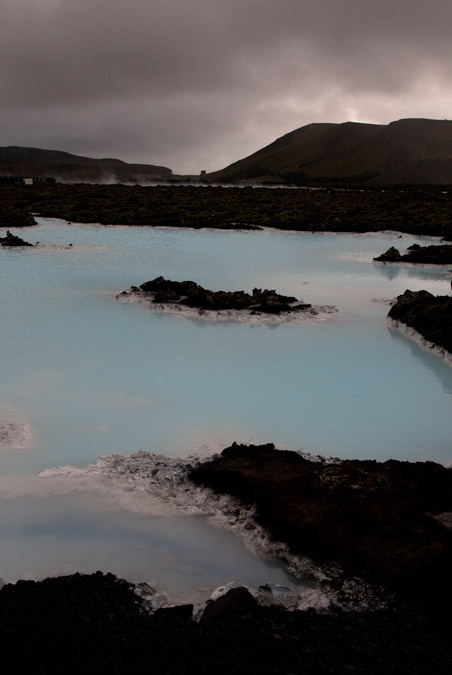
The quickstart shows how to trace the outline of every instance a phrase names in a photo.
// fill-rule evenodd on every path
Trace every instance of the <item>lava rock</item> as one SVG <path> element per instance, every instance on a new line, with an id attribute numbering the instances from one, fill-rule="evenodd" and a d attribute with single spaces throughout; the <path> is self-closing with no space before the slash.
<path id="1" fill-rule="evenodd" d="M 230 590 L 224 595 L 219 598 L 215 601 L 207 604 L 205 609 L 201 618 L 201 625 L 212 624 L 220 618 L 222 621 L 229 620 L 233 617 L 235 618 L 253 611 L 257 609 L 257 602 L 246 588 L 242 587 L 238 587 Z"/>
<path id="2" fill-rule="evenodd" d="M 407 249 L 408 253 L 401 255 L 397 248 L 392 247 L 383 254 L 378 257 L 374 258 L 374 261 L 400 263 L 427 264 L 452 264 L 452 245 L 448 244 L 424 246 L 414 244 Z"/>
<path id="3" fill-rule="evenodd" d="M 296 297 L 280 295 L 274 290 L 254 288 L 252 295 L 242 290 L 230 292 L 222 291 L 214 291 L 204 288 L 192 281 L 186 281 L 180 282 L 168 280 L 160 276 L 152 280 L 144 283 L 139 287 L 130 287 L 133 293 L 141 293 L 151 299 L 153 303 L 159 304 L 163 303 L 178 304 L 200 310 L 220 311 L 235 310 L 249 310 L 254 314 L 262 313 L 269 314 L 277 314 L 293 312 L 305 312 L 312 308 L 311 304 L 302 303 Z"/>
<path id="4" fill-rule="evenodd" d="M 378 257 L 374 258 L 374 261 L 385 262 L 399 262 L 402 257 L 399 250 L 394 247 L 390 247 L 386 252 Z"/>
<path id="5" fill-rule="evenodd" d="M 0 245 L 6 247 L 32 247 L 33 245 L 25 241 L 19 237 L 13 234 L 8 230 L 5 237 L 0 237 Z"/>
<path id="6" fill-rule="evenodd" d="M 424 608 L 402 606 L 372 611 L 289 612 L 276 606 L 260 607 L 245 588 L 236 588 L 208 605 L 199 623 L 190 618 L 190 607 L 172 607 L 149 614 L 143 613 L 132 585 L 112 575 L 98 572 L 91 575 L 73 575 L 48 579 L 41 582 L 25 581 L 5 585 L 0 591 L 0 643 L 3 672 L 7 675 L 21 675 L 25 672 L 40 675 L 92 675 L 102 673 L 113 675 L 193 675 L 230 674 L 298 673 L 317 675 L 355 671 L 375 675 L 397 675 L 408 672 L 412 675 L 449 675 L 452 653 L 449 625 L 442 616 L 426 612 Z"/>
<path id="7" fill-rule="evenodd" d="M 371 584 L 381 584 L 392 592 L 421 594 L 434 581 L 435 591 L 452 600 L 452 584 L 441 570 L 446 559 L 452 566 L 452 534 L 431 515 L 452 510 L 452 471 L 432 462 L 409 463 L 392 460 L 386 462 L 347 460 L 335 463 L 314 462 L 294 452 L 276 450 L 273 445 L 247 446 L 234 444 L 216 457 L 195 467 L 189 477 L 196 483 L 205 485 L 217 492 L 234 495 L 246 504 L 256 505 L 256 520 L 267 529 L 275 540 L 287 543 L 291 552 L 308 556 L 319 564 L 338 565 L 348 577 L 355 575 Z"/>
<path id="8" fill-rule="evenodd" d="M 397 297 L 397 302 L 389 309 L 388 317 L 413 329 L 426 340 L 434 345 L 443 349 L 452 354 L 452 296 L 435 296 L 424 290 L 414 292 L 407 289 L 403 294 Z"/>

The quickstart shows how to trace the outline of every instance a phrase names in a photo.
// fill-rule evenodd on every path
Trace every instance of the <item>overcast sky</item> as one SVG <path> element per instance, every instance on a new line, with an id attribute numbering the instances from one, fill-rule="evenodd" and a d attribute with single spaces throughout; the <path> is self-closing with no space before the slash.
<path id="1" fill-rule="evenodd" d="M 405 117 L 452 118 L 452 0 L 0 0 L 0 146 L 17 145 L 62 150 L 91 157 L 115 157 L 125 161 L 165 165 L 178 174 L 217 170 L 261 148 L 290 131 L 313 122 L 367 122 L 384 124 Z"/>

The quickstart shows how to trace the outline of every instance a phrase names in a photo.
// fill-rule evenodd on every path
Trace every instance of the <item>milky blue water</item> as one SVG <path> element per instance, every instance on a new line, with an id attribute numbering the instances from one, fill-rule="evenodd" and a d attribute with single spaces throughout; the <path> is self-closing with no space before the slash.
<path id="1" fill-rule="evenodd" d="M 0 451 L 0 475 L 25 476 L 56 465 L 85 466 L 104 454 L 127 454 L 143 450 L 175 456 L 219 450 L 232 442 L 273 442 L 290 449 L 346 458 L 452 461 L 452 367 L 386 323 L 387 305 L 374 301 L 393 298 L 407 289 L 449 293 L 451 274 L 446 267 L 398 267 L 372 263 L 372 258 L 394 245 L 402 249 L 415 242 L 427 243 L 431 240 L 396 234 L 338 235 L 266 232 L 222 232 L 79 225 L 41 218 L 37 228 L 14 232 L 41 246 L 27 250 L 0 249 L 1 292 L 0 297 L 0 417 L 30 424 L 33 435 L 30 449 Z M 16 521 L 9 506 L 4 508 L 0 528 L 6 546 L 0 554 L 0 577 L 15 578 L 97 566 L 107 571 L 105 561 L 116 560 L 122 576 L 145 576 L 151 551 L 171 549 L 175 567 L 191 553 L 182 551 L 189 527 L 193 527 L 198 541 L 213 542 L 216 536 L 224 537 L 224 547 L 240 546 L 237 541 L 195 518 L 196 524 L 163 526 L 172 543 L 159 544 L 163 519 L 156 518 L 150 532 L 147 521 L 118 511 L 112 519 L 94 499 L 87 510 L 62 498 L 14 497 Z M 159 275 L 176 280 L 192 279 L 207 288 L 228 290 L 270 288 L 315 304 L 335 304 L 339 311 L 320 321 L 297 323 L 221 321 L 152 311 L 143 304 L 118 302 L 113 294 Z M 208 573 L 218 562 L 210 564 L 205 550 L 195 564 L 201 586 L 232 579 L 239 556 L 235 551 L 230 566 Z M 252 577 L 269 571 L 243 548 L 243 563 Z M 182 573 L 174 572 L 174 587 L 183 588 Z M 147 553 L 124 555 L 136 545 Z M 212 561 L 217 559 L 218 542 L 211 546 Z M 92 553 L 92 541 L 99 542 L 99 553 Z M 66 553 L 58 563 L 58 548 Z"/>

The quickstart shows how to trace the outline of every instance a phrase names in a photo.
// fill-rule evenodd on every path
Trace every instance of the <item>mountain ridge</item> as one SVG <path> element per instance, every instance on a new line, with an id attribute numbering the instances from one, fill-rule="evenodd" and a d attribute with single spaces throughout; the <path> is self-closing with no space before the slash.
<path id="1" fill-rule="evenodd" d="M 0 147 L 0 175 L 8 175 L 38 178 L 50 177 L 62 182 L 137 182 L 150 180 L 163 176 L 172 176 L 171 169 L 161 166 L 142 164 L 130 164 L 118 159 L 108 158 L 96 159 L 72 154 L 64 151 L 16 146 Z"/>
<path id="2" fill-rule="evenodd" d="M 312 123 L 288 133 L 251 155 L 207 176 L 210 180 L 254 180 L 305 184 L 314 183 L 365 183 L 390 184 L 399 183 L 452 184 L 452 121 L 417 118 L 407 118 L 384 125 L 354 122 L 334 123 Z"/>

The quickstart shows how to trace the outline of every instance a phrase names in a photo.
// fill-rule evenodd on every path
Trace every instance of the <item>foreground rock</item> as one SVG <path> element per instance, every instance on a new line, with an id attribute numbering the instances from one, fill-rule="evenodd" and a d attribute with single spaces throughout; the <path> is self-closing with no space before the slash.
<path id="1" fill-rule="evenodd" d="M 130 291 L 124 291 L 116 297 L 126 297 L 130 295 L 143 298 L 154 304 L 159 305 L 179 306 L 204 311 L 247 311 L 252 315 L 269 314 L 276 315 L 294 313 L 307 313 L 315 315 L 322 311 L 336 311 L 335 308 L 316 308 L 309 304 L 301 302 L 296 297 L 280 295 L 274 290 L 265 290 L 254 288 L 252 294 L 241 291 L 230 292 L 222 291 L 213 291 L 206 289 L 192 281 L 186 281 L 180 282 L 168 280 L 161 276 L 143 284 L 139 287 L 132 287 Z"/>
<path id="2" fill-rule="evenodd" d="M 322 562 L 340 564 L 346 574 L 358 574 L 374 583 L 384 583 L 391 593 L 387 607 L 371 611 L 342 611 L 336 607 L 327 612 L 289 611 L 277 606 L 260 606 L 246 588 L 237 587 L 208 603 L 200 620 L 194 620 L 192 605 L 149 610 L 147 583 L 135 586 L 110 574 L 74 575 L 36 582 L 24 581 L 0 589 L 0 643 L 4 673 L 55 673 L 166 674 L 297 673 L 309 675 L 356 672 L 371 674 L 449 675 L 452 652 L 450 637 L 452 536 L 446 526 L 452 517 L 452 471 L 433 463 L 350 461 L 314 461 L 292 452 L 274 450 L 274 446 L 232 446 L 220 455 L 192 469 L 191 479 L 237 496 L 244 502 L 256 504 L 258 520 L 266 525 L 274 537 L 287 542 L 293 551 L 302 551 Z M 270 583 L 258 589 L 269 596 L 272 590 Z M 290 596 L 282 605 L 293 607 Z"/>
<path id="3" fill-rule="evenodd" d="M 388 317 L 414 330 L 430 343 L 452 354 L 452 296 L 435 296 L 424 290 L 415 292 L 407 290 L 397 297 L 397 301 L 390 309 Z"/>
<path id="4" fill-rule="evenodd" d="M 0 237 L 0 245 L 6 247 L 32 247 L 33 245 L 25 241 L 19 237 L 13 234 L 8 230 L 5 237 Z"/>
<path id="5" fill-rule="evenodd" d="M 24 581 L 4 586 L 0 593 L 0 641 L 2 652 L 2 670 L 6 675 L 27 673 L 61 675 L 107 673 L 114 675 L 168 674 L 230 675 L 234 673 L 297 673 L 309 675 L 356 672 L 369 674 L 450 674 L 451 651 L 448 627 L 432 616 L 403 607 L 365 613 L 357 612 L 318 614 L 314 612 L 290 612 L 274 607 L 260 607 L 244 588 L 235 588 L 208 606 L 199 622 L 192 620 L 190 606 L 161 609 L 150 615 L 143 612 L 132 585 L 109 574 L 98 573 L 91 575 L 75 575 L 45 580 L 41 582 Z"/>
<path id="6" fill-rule="evenodd" d="M 402 255 L 398 249 L 392 247 L 383 254 L 372 260 L 380 262 L 401 263 L 426 264 L 452 264 L 452 245 L 448 244 L 438 245 L 422 246 L 414 244 L 407 249 L 407 253 Z"/>
<path id="7" fill-rule="evenodd" d="M 436 605 L 443 600 L 445 610 L 449 611 L 447 603 L 452 600 L 452 584 L 448 570 L 452 564 L 452 533 L 434 516 L 452 510 L 452 471 L 432 462 L 412 463 L 391 460 L 386 462 L 347 460 L 336 463 L 313 462 L 296 453 L 276 450 L 272 444 L 261 446 L 234 445 L 211 460 L 198 466 L 190 474 L 191 479 L 215 490 L 239 497 L 243 502 L 256 505 L 258 522 L 267 528 L 275 539 L 287 543 L 291 552 L 308 556 L 316 562 L 339 567 L 347 577 L 354 575 L 374 585 L 382 584 L 387 590 L 417 601 L 423 595 L 427 603 L 431 598 Z"/>

